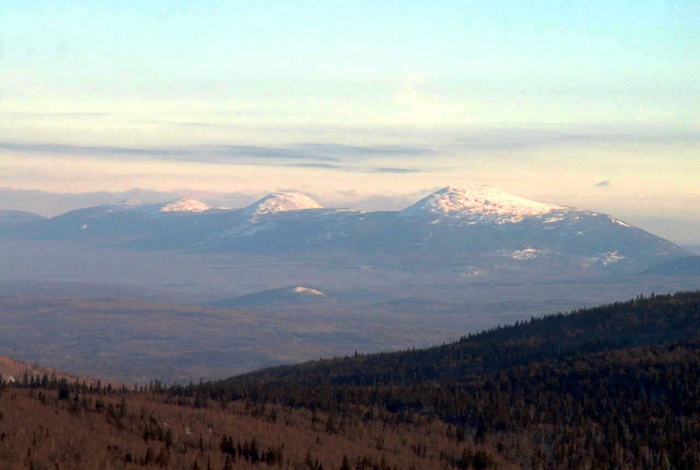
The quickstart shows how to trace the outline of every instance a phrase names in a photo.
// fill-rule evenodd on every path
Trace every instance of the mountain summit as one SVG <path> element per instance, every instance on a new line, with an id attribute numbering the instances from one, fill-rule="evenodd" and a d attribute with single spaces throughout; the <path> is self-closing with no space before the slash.
<path id="1" fill-rule="evenodd" d="M 212 207 L 198 200 L 190 198 L 182 198 L 166 204 L 160 207 L 159 212 L 167 213 L 168 212 L 191 212 L 195 213 L 200 212 L 205 212 L 213 209 Z"/>
<path id="2" fill-rule="evenodd" d="M 525 217 L 542 216 L 557 211 L 565 211 L 569 208 L 552 204 L 536 202 L 516 196 L 494 187 L 485 186 L 461 187 L 448 186 L 430 195 L 399 213 L 400 217 L 409 219 L 432 218 L 436 220 L 440 218 L 459 219 L 471 224 L 479 222 L 489 222 L 499 224 L 521 222 Z"/>
<path id="3" fill-rule="evenodd" d="M 322 205 L 305 195 L 297 192 L 275 192 L 265 197 L 242 210 L 245 215 L 252 216 L 256 216 L 291 211 L 314 209 L 322 209 Z"/>

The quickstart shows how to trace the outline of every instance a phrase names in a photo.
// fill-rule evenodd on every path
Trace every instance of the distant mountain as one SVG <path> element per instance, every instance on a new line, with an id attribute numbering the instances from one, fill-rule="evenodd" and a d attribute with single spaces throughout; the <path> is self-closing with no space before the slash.
<path id="1" fill-rule="evenodd" d="M 320 290 L 302 286 L 293 286 L 277 289 L 272 289 L 236 297 L 217 300 L 209 303 L 207 305 L 221 307 L 233 307 L 237 308 L 246 307 L 291 307 L 322 302 L 333 302 L 333 297 L 326 293 Z"/>
<path id="2" fill-rule="evenodd" d="M 143 205 L 132 201 L 78 210 L 27 226 L 25 234 L 29 239 L 73 238 L 118 236 L 123 246 L 137 249 L 205 252 L 237 252 L 262 254 L 290 254 L 314 262 L 330 255 L 343 255 L 363 265 L 381 259 L 384 265 L 415 269 L 450 270 L 459 279 L 489 280 L 532 276 L 557 279 L 606 274 L 635 273 L 674 259 L 687 256 L 688 252 L 670 242 L 605 214 L 527 200 L 488 186 L 465 187 L 445 187 L 400 212 L 365 212 L 342 209 L 327 209 L 303 194 L 291 192 L 273 193 L 245 208 L 236 210 L 216 210 L 201 201 L 184 199 L 163 205 Z"/>
<path id="3" fill-rule="evenodd" d="M 47 219 L 40 215 L 28 212 L 13 210 L 0 210 L 0 228 L 4 228 L 15 227 L 40 221 Z"/>
<path id="4" fill-rule="evenodd" d="M 159 212 L 164 213 L 171 213 L 173 212 L 180 213 L 184 212 L 189 213 L 197 213 L 209 211 L 213 209 L 212 207 L 201 201 L 190 198 L 182 198 L 175 201 L 163 205 L 159 208 Z"/>
<path id="5" fill-rule="evenodd" d="M 241 210 L 241 213 L 246 216 L 253 217 L 278 213 L 282 212 L 303 210 L 312 209 L 322 209 L 322 205 L 305 195 L 297 192 L 277 192 L 269 195 L 247 207 Z"/>
<path id="6" fill-rule="evenodd" d="M 560 206 L 532 201 L 518 197 L 491 186 L 479 186 L 464 188 L 448 186 L 432 194 L 400 212 L 399 217 L 410 219 L 427 219 L 431 223 L 436 223 L 447 219 L 468 225 L 473 225 L 479 223 L 501 224 L 508 223 L 518 223 L 529 217 L 541 217 L 549 214 L 564 213 L 571 209 Z M 556 221 L 556 214 L 546 219 L 548 223 Z"/>

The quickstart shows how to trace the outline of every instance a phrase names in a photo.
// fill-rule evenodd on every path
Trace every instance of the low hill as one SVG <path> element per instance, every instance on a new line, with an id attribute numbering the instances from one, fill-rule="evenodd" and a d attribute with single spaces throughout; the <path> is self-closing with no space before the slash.
<path id="1" fill-rule="evenodd" d="M 207 303 L 207 305 L 215 307 L 231 307 L 236 308 L 249 307 L 300 306 L 322 302 L 333 302 L 333 297 L 321 290 L 303 286 L 292 286 L 282 288 L 266 290 L 241 296 L 221 299 Z"/>

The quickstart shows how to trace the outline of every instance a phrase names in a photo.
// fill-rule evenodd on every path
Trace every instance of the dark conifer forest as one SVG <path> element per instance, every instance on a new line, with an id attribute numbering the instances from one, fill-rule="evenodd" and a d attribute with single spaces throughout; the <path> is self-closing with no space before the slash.
<path id="1" fill-rule="evenodd" d="M 465 337 L 456 342 L 428 349 L 348 357 L 273 368 L 220 381 L 166 387 L 156 381 L 145 387 L 126 387 L 28 374 L 13 382 L 5 380 L 0 397 L 0 460 L 5 468 L 132 468 L 223 469 L 246 468 L 333 469 L 643 469 L 699 469 L 700 457 L 700 291 L 656 296 L 563 314 L 555 314 Z"/>

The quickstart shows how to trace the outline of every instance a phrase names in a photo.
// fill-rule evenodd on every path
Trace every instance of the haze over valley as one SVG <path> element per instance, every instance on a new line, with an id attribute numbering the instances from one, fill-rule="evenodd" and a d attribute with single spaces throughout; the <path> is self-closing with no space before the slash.
<path id="1" fill-rule="evenodd" d="M 327 208 L 300 192 L 276 192 L 240 209 L 220 209 L 189 197 L 151 205 L 134 200 L 76 210 L 50 218 L 14 211 L 1 212 L 2 279 L 6 330 L 21 333 L 5 341 L 1 353 L 73 372 L 133 382 L 157 377 L 166 381 L 222 377 L 266 366 L 330 356 L 427 346 L 457 339 L 461 335 L 545 314 L 596 305 L 639 295 L 697 288 L 699 258 L 681 247 L 606 214 L 524 199 L 491 186 L 445 187 L 399 211 L 372 212 Z"/>

